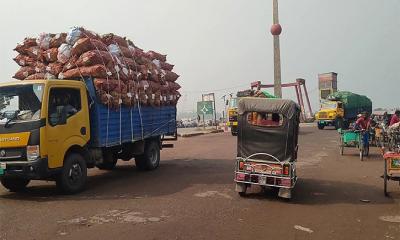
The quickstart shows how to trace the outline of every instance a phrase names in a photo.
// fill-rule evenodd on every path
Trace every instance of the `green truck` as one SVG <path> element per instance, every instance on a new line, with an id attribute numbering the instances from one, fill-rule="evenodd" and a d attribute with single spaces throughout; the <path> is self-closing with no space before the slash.
<path id="1" fill-rule="evenodd" d="M 337 129 L 341 128 L 348 129 L 349 124 L 357 119 L 357 115 L 362 112 L 372 113 L 372 102 L 367 96 L 360 95 L 346 91 L 340 91 L 332 94 L 328 96 L 326 100 L 321 103 L 321 109 L 316 113 L 315 117 L 318 122 L 318 128 L 323 129 L 327 126 L 333 126 Z"/>

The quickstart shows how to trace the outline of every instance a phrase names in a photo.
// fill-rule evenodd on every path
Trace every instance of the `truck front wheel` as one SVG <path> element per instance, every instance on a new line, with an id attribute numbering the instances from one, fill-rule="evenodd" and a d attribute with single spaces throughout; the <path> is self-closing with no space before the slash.
<path id="1" fill-rule="evenodd" d="M 143 170 L 151 170 L 155 169 L 159 166 L 160 158 L 160 149 L 159 144 L 155 141 L 151 141 L 145 144 L 144 154 L 136 156 L 135 158 L 135 162 L 138 169 Z"/>
<path id="2" fill-rule="evenodd" d="M 84 189 L 87 181 L 87 167 L 86 163 L 84 159 L 81 155 L 76 153 L 73 153 L 68 155 L 64 162 L 64 165 L 61 172 L 56 180 L 57 186 L 63 193 L 70 194 L 78 193 Z"/>
<path id="3" fill-rule="evenodd" d="M 231 132 L 232 136 L 237 136 L 238 134 L 237 126 L 232 126 L 231 128 Z"/>
<path id="4" fill-rule="evenodd" d="M 11 192 L 19 192 L 25 190 L 30 181 L 29 179 L 17 178 L 2 178 L 1 180 L 1 184 L 7 189 Z"/>

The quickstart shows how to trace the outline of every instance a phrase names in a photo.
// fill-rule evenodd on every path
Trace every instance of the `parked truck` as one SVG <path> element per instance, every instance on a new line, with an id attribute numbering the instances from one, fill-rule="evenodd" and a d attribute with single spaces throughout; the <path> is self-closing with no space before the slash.
<path id="1" fill-rule="evenodd" d="M 174 145 L 164 143 L 169 140 L 176 140 L 176 106 L 146 107 L 138 105 L 130 108 L 122 106 L 118 109 L 112 109 L 100 103 L 96 96 L 96 92 L 91 77 L 83 80 L 40 80 L 12 82 L 0 85 L 0 179 L 3 186 L 12 191 L 19 191 L 24 189 L 31 180 L 45 180 L 56 181 L 57 186 L 66 193 L 75 193 L 84 189 L 87 178 L 87 169 L 97 167 L 101 169 L 110 170 L 114 168 L 119 158 L 125 161 L 135 158 L 136 168 L 143 170 L 153 170 L 159 166 L 160 158 L 160 150 L 164 147 L 170 147 Z"/>
<path id="2" fill-rule="evenodd" d="M 327 126 L 333 126 L 337 129 L 342 128 L 348 128 L 350 123 L 356 120 L 358 114 L 364 112 L 372 113 L 372 102 L 368 97 L 360 95 L 346 91 L 340 91 L 329 95 L 325 101 L 321 102 L 321 109 L 317 112 L 315 116 L 317 121 L 318 128 L 323 129 Z"/>
<path id="3" fill-rule="evenodd" d="M 227 126 L 229 126 L 231 130 L 231 134 L 234 136 L 238 135 L 237 134 L 238 121 L 237 104 L 238 98 L 234 97 L 233 97 L 228 100 L 228 111 L 227 109 L 228 117 Z"/>

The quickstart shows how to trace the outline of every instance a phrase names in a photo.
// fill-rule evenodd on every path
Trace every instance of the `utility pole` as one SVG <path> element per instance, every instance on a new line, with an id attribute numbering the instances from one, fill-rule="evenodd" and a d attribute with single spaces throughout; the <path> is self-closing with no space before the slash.
<path id="1" fill-rule="evenodd" d="M 280 49 L 280 41 L 279 36 L 282 30 L 282 29 L 279 23 L 278 2 L 278 0 L 273 0 L 273 25 L 271 29 L 271 32 L 273 36 L 274 54 L 274 95 L 279 98 L 282 98 L 281 75 L 281 70 Z"/>

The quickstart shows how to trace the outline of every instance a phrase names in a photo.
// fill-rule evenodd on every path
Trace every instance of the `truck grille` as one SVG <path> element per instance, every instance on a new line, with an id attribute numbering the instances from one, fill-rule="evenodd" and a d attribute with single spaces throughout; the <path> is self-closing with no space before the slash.
<path id="1" fill-rule="evenodd" d="M 236 116 L 230 116 L 229 119 L 230 122 L 234 122 L 238 121 L 238 117 Z"/>
<path id="2" fill-rule="evenodd" d="M 26 161 L 26 149 L 24 148 L 9 148 L 1 149 L 0 147 L 0 162 L 13 161 Z"/>
<path id="3" fill-rule="evenodd" d="M 319 113 L 319 118 L 323 119 L 328 118 L 328 114 L 324 112 L 320 112 L 322 113 Z"/>

